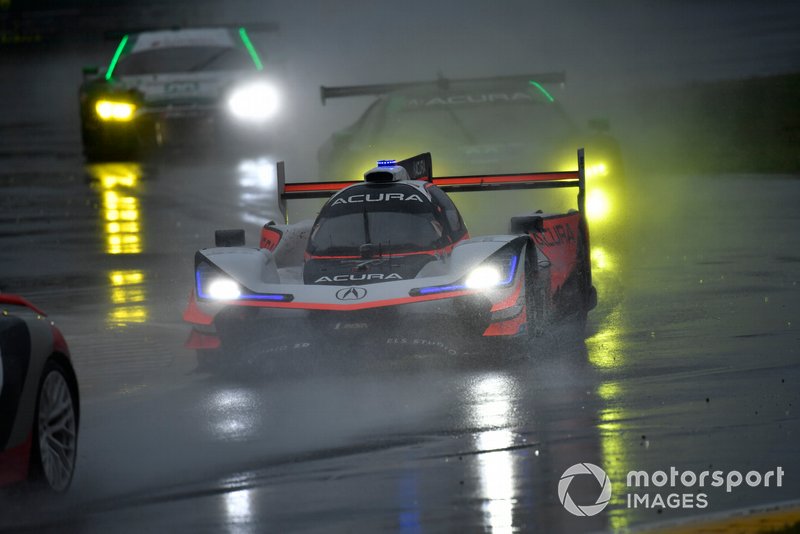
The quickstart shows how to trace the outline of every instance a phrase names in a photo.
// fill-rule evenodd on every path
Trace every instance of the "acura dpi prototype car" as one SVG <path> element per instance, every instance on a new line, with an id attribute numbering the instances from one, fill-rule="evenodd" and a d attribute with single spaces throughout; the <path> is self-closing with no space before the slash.
<path id="1" fill-rule="evenodd" d="M 588 227 L 584 216 L 585 172 L 582 149 L 578 153 L 578 171 L 434 177 L 429 153 L 398 162 L 388 159 L 366 173 L 363 181 L 296 183 L 285 184 L 283 165 L 278 165 L 278 182 L 284 215 L 288 199 L 329 197 L 315 221 L 280 224 L 269 222 L 262 229 L 259 247 L 245 247 L 243 230 L 217 230 L 216 246 L 195 253 L 195 283 L 184 318 L 193 327 L 187 346 L 198 350 L 200 359 L 227 358 L 236 362 L 236 356 L 277 358 L 279 352 L 328 346 L 338 338 L 347 345 L 376 340 L 385 348 L 412 342 L 438 344 L 442 338 L 472 344 L 479 340 L 523 340 L 544 333 L 554 322 L 571 316 L 581 322 L 596 302 L 596 293 L 592 284 Z M 471 236 L 447 192 L 481 192 L 545 188 L 577 188 L 577 210 L 548 214 L 538 211 L 509 218 L 506 235 Z"/>
<path id="2" fill-rule="evenodd" d="M 540 73 L 527 75 L 466 79 L 440 78 L 434 81 L 335 87 L 320 87 L 323 105 L 330 98 L 373 96 L 377 97 L 356 122 L 344 130 L 335 133 L 319 150 L 319 165 L 332 179 L 345 179 L 385 154 L 398 150 L 409 153 L 417 153 L 429 150 L 436 155 L 437 167 L 447 174 L 467 174 L 524 172 L 532 168 L 560 170 L 574 168 L 574 146 L 585 146 L 587 155 L 586 172 L 590 193 L 587 202 L 588 218 L 594 225 L 607 217 L 613 205 L 622 203 L 624 174 L 619 144 L 608 132 L 608 121 L 600 119 L 591 120 L 586 130 L 572 118 L 550 86 L 565 83 L 565 73 Z"/>
<path id="3" fill-rule="evenodd" d="M 46 317 L 45 313 L 26 300 L 16 295 L 0 294 L 0 422 L 0 486 L 27 480 L 34 484 L 56 492 L 66 491 L 71 483 L 77 455 L 78 430 L 80 413 L 78 383 L 71 363 L 69 350 L 61 333 Z"/>
<path id="4" fill-rule="evenodd" d="M 81 129 L 85 155 L 90 161 L 134 157 L 147 148 L 195 142 L 203 139 L 222 144 L 236 144 L 262 137 L 279 108 L 279 96 L 274 85 L 264 74 L 264 65 L 245 28 L 195 28 L 131 33 L 122 37 L 108 66 L 102 74 L 95 68 L 86 68 L 83 73 L 90 77 L 81 85 L 79 93 Z"/>

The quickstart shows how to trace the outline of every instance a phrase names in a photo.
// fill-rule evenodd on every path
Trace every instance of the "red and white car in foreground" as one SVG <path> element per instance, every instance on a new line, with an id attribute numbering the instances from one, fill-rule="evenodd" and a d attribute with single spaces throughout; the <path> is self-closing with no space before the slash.
<path id="1" fill-rule="evenodd" d="M 80 416 L 78 382 L 71 363 L 69 350 L 61 333 L 47 317 L 45 313 L 23 298 L 15 295 L 0 294 L 0 486 L 26 481 L 56 492 L 65 492 L 70 485 L 76 462 L 79 420 Z"/>

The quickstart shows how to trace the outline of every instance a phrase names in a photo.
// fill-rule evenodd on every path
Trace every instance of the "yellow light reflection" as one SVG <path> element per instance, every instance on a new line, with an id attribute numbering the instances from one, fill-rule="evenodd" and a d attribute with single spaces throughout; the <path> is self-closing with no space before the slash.
<path id="1" fill-rule="evenodd" d="M 613 481 L 623 481 L 628 471 L 632 469 L 627 447 L 629 443 L 623 438 L 626 427 L 625 422 L 627 416 L 622 397 L 624 393 L 623 382 L 607 380 L 600 383 L 597 388 L 597 395 L 603 402 L 599 414 L 598 429 L 599 433 L 603 468 Z M 586 340 L 589 360 L 596 367 L 607 369 L 619 368 L 624 362 L 626 346 L 622 335 L 624 318 L 621 307 L 616 307 L 605 317 L 596 334 Z M 610 531 L 625 531 L 629 525 L 628 511 L 626 507 L 625 492 L 613 492 L 608 512 Z M 602 253 L 596 255 L 593 248 L 593 262 L 604 259 Z"/>
<path id="2" fill-rule="evenodd" d="M 598 388 L 598 395 L 604 400 L 611 400 L 618 396 L 620 389 L 619 384 L 615 382 L 602 382 Z"/>
<path id="3" fill-rule="evenodd" d="M 130 323 L 142 323 L 147 321 L 148 314 L 146 306 L 127 306 L 125 307 L 113 309 L 108 315 L 109 323 L 113 325 L 124 325 Z"/>
<path id="4" fill-rule="evenodd" d="M 110 280 L 112 285 L 116 286 L 136 284 L 141 284 L 145 278 L 141 271 L 113 271 L 110 275 Z"/>
<path id="5" fill-rule="evenodd" d="M 115 163 L 111 164 L 101 164 L 89 166 L 88 170 L 102 190 L 101 205 L 105 226 L 105 251 L 110 254 L 137 254 L 142 252 L 141 228 L 139 224 L 140 212 L 138 193 L 141 170 L 140 165 L 129 163 Z"/>
<path id="6" fill-rule="evenodd" d="M 144 275 L 142 271 L 136 270 L 120 270 L 109 272 L 110 292 L 110 301 L 114 306 L 108 315 L 108 322 L 113 325 L 121 325 L 131 323 L 141 323 L 148 320 L 148 308 L 140 303 L 146 302 L 146 292 L 143 285 Z"/>
<path id="7" fill-rule="evenodd" d="M 600 420 L 598 426 L 600 434 L 602 456 L 604 469 L 612 481 L 624 481 L 630 465 L 630 461 L 627 456 L 626 444 L 623 438 L 624 425 L 620 422 L 624 419 L 625 415 L 622 409 L 613 407 L 601 410 L 599 416 Z M 612 497 L 610 501 L 610 506 L 607 510 L 609 517 L 610 530 L 614 532 L 625 530 L 629 524 L 628 511 L 626 507 L 626 493 L 622 491 L 612 492 Z M 607 400 L 607 405 L 614 406 L 618 393 L 614 392 Z M 601 391 L 608 383 L 604 383 L 600 385 Z M 603 397 L 603 391 L 597 392 Z M 605 394 L 612 393 L 608 389 Z"/>
<path id="8" fill-rule="evenodd" d="M 514 435 L 508 428 L 512 425 L 513 411 L 512 396 L 515 384 L 511 378 L 503 375 L 489 375 L 477 381 L 471 390 L 474 401 L 474 425 L 488 429 L 476 435 L 476 446 L 478 450 L 492 452 L 484 452 L 478 456 L 478 465 L 485 522 L 491 532 L 498 533 L 513 533 L 513 515 L 515 500 L 515 459 L 510 451 L 504 450 L 514 444 Z"/>
<path id="9" fill-rule="evenodd" d="M 94 187 L 99 189 L 100 196 L 104 249 L 107 254 L 116 255 L 127 255 L 140 254 L 143 250 L 142 229 L 140 221 L 141 167 L 134 163 L 107 163 L 87 166 L 87 170 L 94 180 Z M 107 321 L 110 325 L 115 326 L 147 322 L 149 314 L 148 307 L 144 304 L 147 300 L 144 271 L 134 269 L 112 270 L 108 273 L 110 310 L 107 316 Z"/>
<path id="10" fill-rule="evenodd" d="M 613 254 L 603 247 L 591 247 L 591 260 L 593 273 L 603 272 L 604 273 L 610 273 L 616 271 L 617 263 Z"/>

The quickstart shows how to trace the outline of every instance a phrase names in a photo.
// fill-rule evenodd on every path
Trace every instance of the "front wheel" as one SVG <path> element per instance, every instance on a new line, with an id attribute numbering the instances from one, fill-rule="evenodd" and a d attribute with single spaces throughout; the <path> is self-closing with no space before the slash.
<path id="1" fill-rule="evenodd" d="M 39 387 L 34 423 L 34 434 L 31 471 L 33 481 L 57 493 L 65 492 L 71 484 L 77 456 L 78 418 L 77 393 L 70 384 L 67 371 L 61 363 L 51 359 L 45 365 Z"/>
<path id="2" fill-rule="evenodd" d="M 548 297 L 547 286 L 543 277 L 544 270 L 539 270 L 534 245 L 530 244 L 526 262 L 525 279 L 525 289 L 528 338 L 532 339 L 541 337 L 545 335 L 548 319 Z"/>

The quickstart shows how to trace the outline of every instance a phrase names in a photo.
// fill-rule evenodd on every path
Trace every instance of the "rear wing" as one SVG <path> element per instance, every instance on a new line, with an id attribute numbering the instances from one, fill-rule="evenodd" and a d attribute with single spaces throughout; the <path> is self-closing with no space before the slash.
<path id="1" fill-rule="evenodd" d="M 322 103 L 324 106 L 327 99 L 332 98 L 363 96 L 379 96 L 390 92 L 408 88 L 416 88 L 427 87 L 447 89 L 453 84 L 483 82 L 510 83 L 521 83 L 526 84 L 530 82 L 552 84 L 558 83 L 563 84 L 566 80 L 565 72 L 551 72 L 522 75 L 501 76 L 477 78 L 450 79 L 441 77 L 433 81 L 405 82 L 397 83 L 330 87 L 320 86 L 320 95 Z"/>
<path id="2" fill-rule="evenodd" d="M 578 169 L 572 171 L 538 172 L 527 173 L 438 177 L 433 176 L 431 154 L 426 153 L 398 162 L 397 165 L 403 166 L 413 179 L 428 181 L 447 192 L 493 191 L 523 189 L 544 189 L 578 187 L 577 202 L 579 212 L 585 213 L 585 167 L 584 148 L 577 149 Z M 283 161 L 277 163 L 277 184 L 279 196 L 279 207 L 285 221 L 288 225 L 287 200 L 331 197 L 339 191 L 354 184 L 365 183 L 361 180 L 291 183 L 287 184 L 285 180 L 285 166 Z"/>

